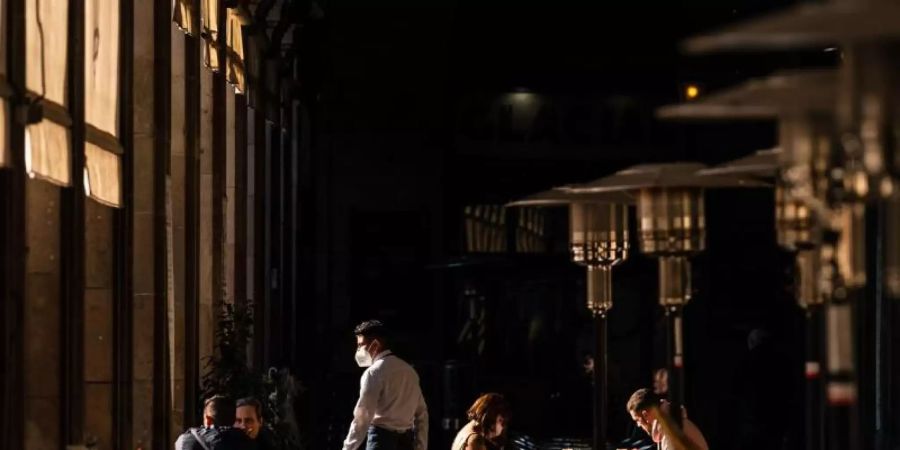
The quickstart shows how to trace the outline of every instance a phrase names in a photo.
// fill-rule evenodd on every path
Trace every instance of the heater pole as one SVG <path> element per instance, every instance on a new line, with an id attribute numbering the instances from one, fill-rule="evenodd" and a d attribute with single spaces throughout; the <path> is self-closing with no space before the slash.
<path id="1" fill-rule="evenodd" d="M 593 449 L 598 450 L 605 450 L 607 441 L 608 403 L 608 366 L 607 353 L 608 349 L 607 340 L 607 316 L 605 312 L 596 312 L 593 314 L 595 335 L 593 377 L 593 392 L 594 396 L 593 407 L 594 418 L 593 425 Z"/>
<path id="2" fill-rule="evenodd" d="M 900 194 L 895 194 L 889 198 L 885 206 L 884 231 L 884 238 L 885 246 L 883 250 L 885 285 L 887 299 L 885 303 L 884 320 L 890 324 L 900 324 Z M 887 403 L 885 407 L 885 434 L 888 448 L 896 448 L 900 443 L 900 390 L 892 380 L 896 380 L 900 372 L 900 327 L 894 326 L 886 327 L 885 335 L 884 350 L 887 360 L 885 364 L 885 390 L 882 397 Z"/>
<path id="3" fill-rule="evenodd" d="M 854 343 L 853 334 L 855 328 L 853 322 L 855 306 L 852 301 L 844 300 L 834 302 L 828 306 L 828 335 L 829 372 L 827 381 L 828 423 L 828 448 L 835 450 L 859 450 L 859 419 L 857 376 L 853 360 L 855 356 L 852 347 Z M 853 297 L 859 297 L 854 293 L 850 293 Z"/>
<path id="4" fill-rule="evenodd" d="M 823 424 L 825 419 L 824 396 L 824 388 L 822 376 L 823 358 L 822 339 L 824 327 L 824 316 L 822 306 L 809 306 L 806 312 L 806 362 L 805 367 L 806 389 L 806 448 L 810 450 L 824 450 L 825 441 Z"/>
<path id="5" fill-rule="evenodd" d="M 682 423 L 681 409 L 684 401 L 683 338 L 683 320 L 682 306 L 668 306 L 666 310 L 667 346 L 668 368 L 668 391 L 670 406 L 669 414 L 674 422 L 680 427 Z"/>
<path id="6" fill-rule="evenodd" d="M 860 284 L 865 284 L 858 277 L 861 265 L 859 255 L 862 249 L 858 239 L 852 239 L 861 230 L 856 223 L 860 214 L 845 214 L 840 233 L 828 233 L 822 249 L 832 259 L 824 261 L 823 270 L 830 274 L 834 287 L 830 300 L 825 306 L 827 375 L 826 380 L 827 441 L 826 448 L 830 450 L 859 450 L 860 436 L 859 405 L 858 401 L 857 342 L 856 337 L 859 330 L 855 319 L 858 315 L 859 303 L 864 297 Z M 847 208 L 841 213 L 852 213 L 853 209 Z"/>
<path id="7" fill-rule="evenodd" d="M 691 298 L 691 278 L 690 263 L 685 255 L 675 255 L 659 256 L 659 280 L 660 304 L 664 309 L 666 317 L 667 355 L 670 414 L 675 424 L 680 427 L 682 423 L 681 411 L 685 398 L 684 387 L 685 383 L 684 368 L 683 308 Z"/>
<path id="8" fill-rule="evenodd" d="M 607 441 L 608 405 L 608 352 L 607 329 L 607 314 L 612 305 L 612 287 L 611 266 L 605 265 L 589 265 L 587 269 L 587 305 L 593 316 L 594 324 L 593 381 L 593 449 L 598 450 L 605 450 Z"/>

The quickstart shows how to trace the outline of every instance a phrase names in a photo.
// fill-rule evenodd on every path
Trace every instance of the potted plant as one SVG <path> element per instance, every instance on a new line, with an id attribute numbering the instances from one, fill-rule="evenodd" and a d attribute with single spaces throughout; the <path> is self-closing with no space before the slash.
<path id="1" fill-rule="evenodd" d="M 287 368 L 273 368 L 263 371 L 250 367 L 247 362 L 247 350 L 253 336 L 253 304 L 248 302 L 240 305 L 229 303 L 224 304 L 218 320 L 215 335 L 215 350 L 212 356 L 206 358 L 201 383 L 201 394 L 204 399 L 216 394 L 225 395 L 235 399 L 246 397 L 256 397 L 263 405 L 263 423 L 273 432 L 278 448 L 285 450 L 303 450 L 301 435 L 293 408 L 295 400 L 304 389 L 300 382 L 293 377 Z"/>

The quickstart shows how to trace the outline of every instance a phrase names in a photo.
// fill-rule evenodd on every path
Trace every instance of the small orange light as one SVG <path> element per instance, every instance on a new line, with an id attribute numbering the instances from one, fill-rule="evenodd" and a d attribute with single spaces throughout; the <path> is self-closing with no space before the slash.
<path id="1" fill-rule="evenodd" d="M 695 85 L 688 85 L 685 89 L 686 98 L 689 100 L 692 100 L 698 97 L 700 92 L 699 88 Z"/>

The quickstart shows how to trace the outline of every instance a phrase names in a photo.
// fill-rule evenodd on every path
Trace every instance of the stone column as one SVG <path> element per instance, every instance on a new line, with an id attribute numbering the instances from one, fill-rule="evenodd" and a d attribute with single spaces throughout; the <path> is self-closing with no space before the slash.
<path id="1" fill-rule="evenodd" d="M 202 66 L 200 80 L 200 170 L 199 253 L 199 365 L 202 377 L 205 360 L 214 353 L 214 333 L 215 319 L 213 273 L 214 264 L 213 255 L 213 223 L 215 219 L 213 208 L 213 182 L 214 175 L 213 152 L 222 150 L 213 148 L 213 133 L 223 131 L 213 129 L 213 72 Z"/>
<path id="2" fill-rule="evenodd" d="M 154 63 L 154 21 L 147 19 L 154 17 L 154 1 L 133 0 L 134 21 L 133 104 L 133 206 L 132 229 L 133 235 L 132 269 L 133 306 L 132 315 L 133 374 L 132 387 L 132 448 L 153 449 L 154 341 L 164 336 L 154 336 L 154 304 L 167 300 L 164 292 L 156 292 L 155 280 L 158 255 L 154 253 L 156 218 L 154 214 L 155 196 L 154 168 L 155 164 L 154 151 L 156 138 L 154 127 Z"/>
<path id="3" fill-rule="evenodd" d="M 225 155 L 225 188 L 224 197 L 220 199 L 224 204 L 225 215 L 224 220 L 224 248 L 223 255 L 224 259 L 223 292 L 223 302 L 234 303 L 236 297 L 235 286 L 235 271 L 238 265 L 235 258 L 236 240 L 236 234 L 235 209 L 237 197 L 236 192 L 236 175 L 235 104 L 235 94 L 232 86 L 226 86 L 225 124 L 226 142 Z"/>
<path id="4" fill-rule="evenodd" d="M 87 442 L 96 441 L 98 450 L 111 450 L 113 446 L 112 436 L 113 402 L 113 209 L 91 200 L 85 200 L 85 246 L 84 343 L 84 437 Z"/>
<path id="5" fill-rule="evenodd" d="M 168 185 L 169 196 L 168 201 L 167 233 L 170 280 L 170 286 L 167 295 L 169 322 L 169 347 L 171 392 L 171 423 L 169 441 L 173 443 L 184 428 L 184 415 L 185 332 L 184 320 L 186 291 L 185 284 L 186 243 L 185 238 L 186 149 L 185 128 L 185 39 L 183 33 L 172 25 L 171 30 L 171 76 L 170 97 L 171 107 L 170 128 L 171 149 Z"/>
<path id="6" fill-rule="evenodd" d="M 23 372 L 24 388 L 24 447 L 30 450 L 58 450 L 61 445 L 59 414 L 61 406 L 60 392 L 61 380 L 61 361 L 60 246 L 60 188 L 42 181 L 28 180 L 26 184 L 25 197 L 27 254 L 25 275 Z"/>

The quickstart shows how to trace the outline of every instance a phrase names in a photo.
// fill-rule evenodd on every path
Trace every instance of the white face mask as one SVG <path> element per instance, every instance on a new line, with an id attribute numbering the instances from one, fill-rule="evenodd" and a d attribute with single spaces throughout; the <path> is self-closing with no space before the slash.
<path id="1" fill-rule="evenodd" d="M 368 353 L 367 346 L 361 346 L 357 348 L 355 355 L 355 360 L 359 367 L 369 367 L 373 364 L 373 360 L 372 356 Z"/>

